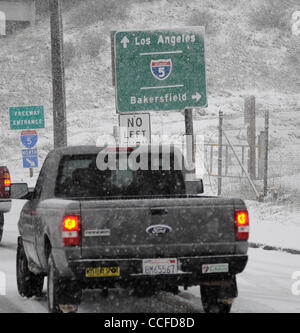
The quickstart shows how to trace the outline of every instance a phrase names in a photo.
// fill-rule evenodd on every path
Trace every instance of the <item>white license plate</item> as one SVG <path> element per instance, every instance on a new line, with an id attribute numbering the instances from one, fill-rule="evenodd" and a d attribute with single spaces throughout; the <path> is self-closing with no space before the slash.
<path id="1" fill-rule="evenodd" d="M 177 259 L 175 258 L 158 258 L 156 259 L 144 259 L 143 262 L 143 274 L 148 275 L 173 274 L 177 274 L 178 270 L 177 269 Z"/>

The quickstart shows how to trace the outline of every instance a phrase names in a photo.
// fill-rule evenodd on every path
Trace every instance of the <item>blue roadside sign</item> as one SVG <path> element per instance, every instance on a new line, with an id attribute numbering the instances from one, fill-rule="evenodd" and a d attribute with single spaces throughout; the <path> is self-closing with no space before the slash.
<path id="1" fill-rule="evenodd" d="M 38 166 L 38 158 L 37 149 L 24 149 L 26 150 L 22 150 L 23 162 L 23 168 L 37 168 Z"/>
<path id="2" fill-rule="evenodd" d="M 21 132 L 21 140 L 23 144 L 26 148 L 33 148 L 36 144 L 38 140 L 38 136 L 36 131 L 34 130 L 26 130 Z"/>

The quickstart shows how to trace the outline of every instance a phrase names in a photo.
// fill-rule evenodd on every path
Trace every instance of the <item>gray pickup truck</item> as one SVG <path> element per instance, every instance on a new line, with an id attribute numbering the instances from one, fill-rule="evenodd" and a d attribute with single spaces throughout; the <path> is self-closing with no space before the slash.
<path id="1" fill-rule="evenodd" d="M 28 191 L 27 184 L 12 184 L 12 196 L 28 200 L 22 209 L 18 225 L 19 231 L 17 258 L 17 284 L 20 295 L 28 297 L 42 294 L 44 279 L 47 275 L 48 308 L 50 312 L 76 311 L 81 301 L 82 290 L 100 288 L 106 293 L 108 289 L 114 287 L 129 288 L 139 295 L 147 296 L 161 290 L 177 293 L 179 285 L 185 288 L 199 284 L 204 312 L 229 312 L 233 301 L 237 294 L 236 275 L 244 270 L 247 260 L 249 221 L 246 206 L 241 199 L 229 199 L 200 195 L 203 191 L 202 181 L 190 181 L 187 173 L 174 167 L 177 154 L 171 149 L 170 156 L 170 166 L 167 171 L 162 167 L 164 156 L 162 148 L 154 157 L 151 149 L 146 150 L 149 168 L 123 168 L 136 148 L 125 151 L 115 148 L 116 169 L 99 169 L 98 158 L 105 148 L 91 146 L 80 146 L 56 149 L 49 153 L 45 161 L 33 192 Z M 142 157 L 136 154 L 136 162 Z"/>

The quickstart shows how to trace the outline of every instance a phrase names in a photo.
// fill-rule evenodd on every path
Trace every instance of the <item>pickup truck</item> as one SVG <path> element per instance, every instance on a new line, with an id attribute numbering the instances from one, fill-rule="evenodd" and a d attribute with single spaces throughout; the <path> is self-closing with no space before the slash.
<path id="1" fill-rule="evenodd" d="M 10 174 L 8 168 L 4 166 L 0 166 L 0 242 L 1 242 L 3 234 L 4 220 L 4 213 L 5 213 L 9 212 L 11 208 L 10 191 L 10 187 L 11 183 Z"/>
<path id="2" fill-rule="evenodd" d="M 125 154 L 121 147 L 109 148 L 90 146 L 74 146 L 54 150 L 49 153 L 40 172 L 34 191 L 28 192 L 27 184 L 12 184 L 12 191 L 27 200 L 21 212 L 18 224 L 19 232 L 17 254 L 17 283 L 20 296 L 31 297 L 42 293 L 44 278 L 47 275 L 48 308 L 51 313 L 77 311 L 84 289 L 103 289 L 104 294 L 114 287 L 129 288 L 138 295 L 148 296 L 162 290 L 177 293 L 180 287 L 199 286 L 204 312 L 229 312 L 233 301 L 237 294 L 236 275 L 244 270 L 247 262 L 249 223 L 247 208 L 242 200 L 208 196 L 203 195 L 203 184 L 201 180 L 193 180 L 189 172 L 174 166 L 179 159 L 174 147 L 169 154 L 169 169 L 162 166 L 166 153 L 161 146 L 155 155 L 147 145 L 144 152 L 137 154 L 136 147 L 126 149 Z M 99 157 L 105 150 L 114 151 L 114 158 L 102 157 L 104 162 L 114 161 L 116 167 L 103 168 Z M 138 168 L 129 167 L 129 159 L 148 161 Z"/>

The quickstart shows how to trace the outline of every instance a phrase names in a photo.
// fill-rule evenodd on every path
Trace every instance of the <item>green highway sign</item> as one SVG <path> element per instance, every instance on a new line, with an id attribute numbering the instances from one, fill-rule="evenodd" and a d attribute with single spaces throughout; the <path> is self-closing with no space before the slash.
<path id="1" fill-rule="evenodd" d="M 207 107 L 206 84 L 205 57 L 204 27 L 187 27 L 178 29 L 143 31 L 131 31 L 115 32 L 115 62 L 116 104 L 118 113 L 146 111 L 182 110 L 186 108 Z"/>
<path id="2" fill-rule="evenodd" d="M 14 130 L 35 129 L 45 128 L 44 111 L 44 106 L 23 106 L 21 107 L 13 107 L 9 108 L 10 122 L 10 129 Z"/>

